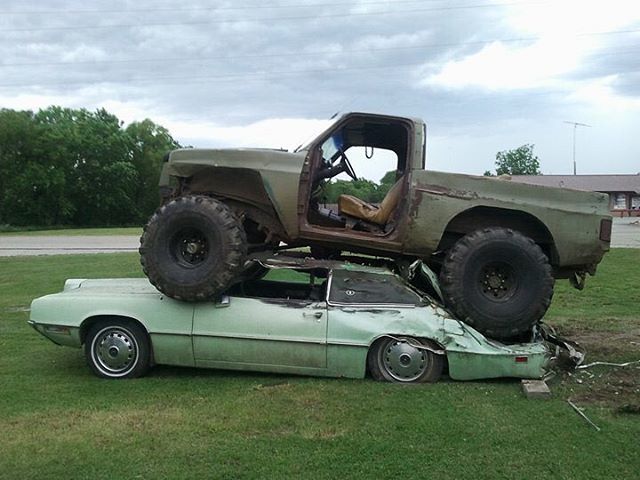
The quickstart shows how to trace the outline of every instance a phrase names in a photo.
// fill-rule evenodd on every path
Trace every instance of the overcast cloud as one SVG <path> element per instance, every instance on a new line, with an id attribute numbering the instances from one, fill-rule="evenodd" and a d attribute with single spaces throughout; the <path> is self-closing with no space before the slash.
<path id="1" fill-rule="evenodd" d="M 137 1 L 4 0 L 0 7 L 0 108 L 36 109 L 55 104 L 76 108 L 105 108 L 127 122 L 149 118 L 167 127 L 180 143 L 201 147 L 238 146 L 294 147 L 327 124 L 327 119 L 337 111 L 370 111 L 422 117 L 428 124 L 428 168 L 479 174 L 493 167 L 496 152 L 533 142 L 544 173 L 571 173 L 572 128 L 565 120 L 591 124 L 577 131 L 578 173 L 635 173 L 640 171 L 640 3 L 634 1 L 402 0 L 391 1 L 281 0 L 276 2 L 193 0 L 177 2 Z"/>

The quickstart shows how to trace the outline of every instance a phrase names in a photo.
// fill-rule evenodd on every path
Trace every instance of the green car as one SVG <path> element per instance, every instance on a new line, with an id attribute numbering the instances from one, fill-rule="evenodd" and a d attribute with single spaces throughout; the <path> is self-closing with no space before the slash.
<path id="1" fill-rule="evenodd" d="M 268 277 L 239 282 L 224 294 L 209 302 L 190 303 L 177 301 L 159 292 L 145 279 L 68 279 L 62 292 L 37 298 L 32 303 L 29 323 L 40 333 L 59 345 L 84 348 L 88 363 L 96 375 L 110 379 L 140 377 L 155 364 L 335 377 L 363 378 L 368 372 L 377 380 L 406 383 L 437 381 L 446 368 L 450 379 L 462 380 L 502 377 L 539 378 L 545 375 L 555 359 L 555 348 L 539 336 L 529 343 L 505 344 L 490 340 L 468 325 L 456 319 L 435 300 L 414 287 L 385 267 L 299 257 L 272 258 L 258 265 Z M 413 269 L 416 276 L 428 273 L 425 267 Z"/>

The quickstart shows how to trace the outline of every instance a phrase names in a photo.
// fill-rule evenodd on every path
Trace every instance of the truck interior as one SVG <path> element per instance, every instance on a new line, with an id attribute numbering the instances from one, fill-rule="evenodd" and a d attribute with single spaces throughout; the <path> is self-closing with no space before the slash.
<path id="1" fill-rule="evenodd" d="M 362 117 L 355 117 L 342 124 L 316 145 L 311 168 L 311 185 L 307 220 L 311 225 L 335 229 L 343 229 L 382 235 L 390 233 L 395 228 L 396 212 L 403 199 L 403 190 L 406 185 L 405 174 L 408 168 L 408 154 L 410 142 L 410 131 L 403 122 L 385 119 Z M 337 176 L 343 173 L 354 182 L 361 180 L 362 172 L 356 173 L 348 156 L 364 153 L 366 159 L 374 162 L 374 154 L 376 150 L 390 152 L 396 160 L 391 169 L 395 169 L 395 181 L 386 194 L 379 202 L 373 203 L 354 195 L 342 194 L 337 198 L 337 204 L 327 202 L 325 193 Z"/>

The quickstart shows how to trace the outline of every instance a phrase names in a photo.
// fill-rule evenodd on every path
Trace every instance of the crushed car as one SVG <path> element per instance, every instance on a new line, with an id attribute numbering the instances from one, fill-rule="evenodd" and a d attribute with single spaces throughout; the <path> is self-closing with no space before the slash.
<path id="1" fill-rule="evenodd" d="M 62 292 L 37 298 L 32 302 L 29 323 L 40 333 L 58 345 L 82 348 L 93 372 L 100 377 L 112 379 L 142 377 L 154 364 L 335 377 L 363 378 L 368 371 L 375 380 L 404 383 L 436 382 L 445 371 L 454 381 L 503 377 L 542 378 L 558 359 L 558 343 L 540 329 L 534 328 L 526 341 L 508 344 L 489 339 L 469 325 L 457 319 L 434 298 L 425 294 L 384 265 L 366 265 L 341 261 L 278 256 L 259 263 L 266 272 L 281 271 L 263 278 L 243 280 L 213 300 L 201 302 L 183 302 L 167 297 L 145 279 L 68 279 Z M 422 275 L 422 268 L 415 266 L 413 276 Z"/>
<path id="2" fill-rule="evenodd" d="M 409 266 L 417 260 L 424 262 L 438 277 L 446 307 L 468 326 L 490 338 L 501 340 L 513 339 L 527 332 L 542 319 L 552 299 L 555 279 L 569 279 L 576 288 L 583 288 L 587 273 L 593 275 L 610 244 L 612 222 L 606 194 L 523 184 L 500 179 L 426 170 L 426 129 L 423 120 L 365 113 L 353 113 L 342 116 L 308 145 L 293 152 L 262 149 L 182 149 L 169 152 L 160 179 L 162 204 L 146 224 L 139 248 L 143 269 L 150 282 L 167 296 L 184 301 L 206 301 L 217 297 L 235 283 L 264 273 L 253 260 L 258 254 L 308 246 L 316 258 L 336 258 L 342 251 L 393 259 L 397 272 L 406 278 Z M 371 204 L 351 195 L 340 195 L 336 207 L 323 201 L 323 192 L 330 181 L 343 172 L 353 179 L 359 178 L 349 159 L 353 148 L 392 152 L 396 159 L 394 184 L 380 204 Z"/>

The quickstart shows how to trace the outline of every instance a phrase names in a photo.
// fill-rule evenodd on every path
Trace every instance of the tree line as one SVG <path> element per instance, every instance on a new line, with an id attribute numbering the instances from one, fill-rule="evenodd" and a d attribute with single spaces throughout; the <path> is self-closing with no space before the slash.
<path id="1" fill-rule="evenodd" d="M 116 116 L 101 108 L 93 112 L 54 106 L 34 112 L 0 109 L 0 225 L 31 226 L 106 226 L 139 225 L 147 219 L 159 204 L 158 183 L 163 156 L 170 150 L 180 147 L 167 130 L 148 119 L 125 126 Z"/>
<path id="2" fill-rule="evenodd" d="M 148 119 L 125 126 L 116 116 L 101 108 L 93 112 L 83 109 L 72 109 L 52 106 L 37 112 L 0 109 L 0 225 L 23 226 L 118 226 L 143 224 L 159 204 L 158 182 L 164 155 L 169 151 L 181 147 L 165 128 Z M 390 171 L 377 183 L 363 178 L 353 181 L 338 180 L 327 183 L 324 188 L 324 202 L 335 203 L 341 194 L 353 195 L 367 202 L 380 203 L 396 180 L 394 171 Z M 524 145 L 514 150 L 499 152 L 496 156 L 496 174 L 540 174 L 538 158 L 533 154 L 533 145 Z"/>

